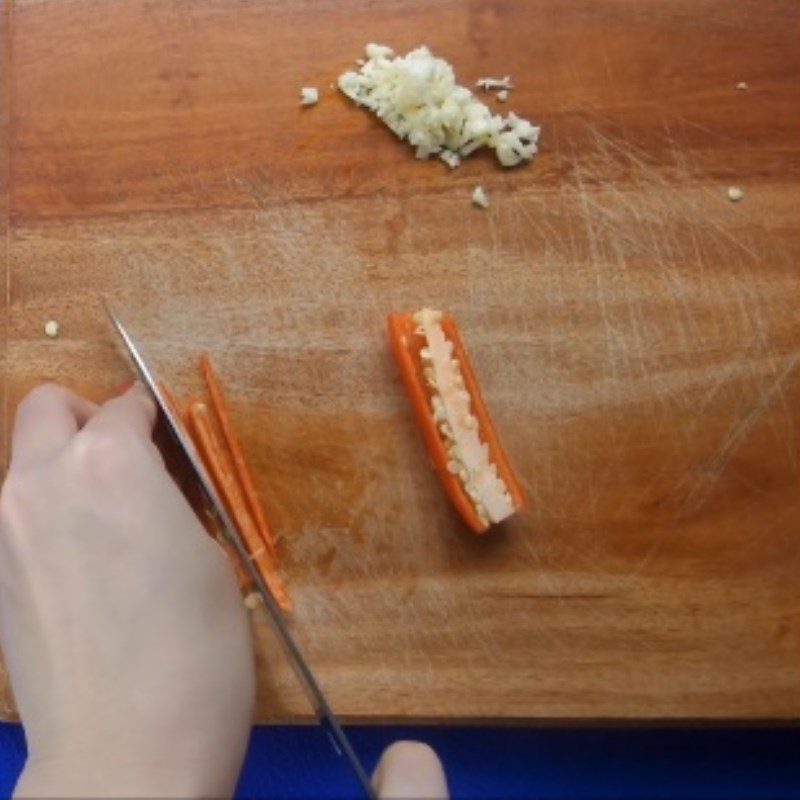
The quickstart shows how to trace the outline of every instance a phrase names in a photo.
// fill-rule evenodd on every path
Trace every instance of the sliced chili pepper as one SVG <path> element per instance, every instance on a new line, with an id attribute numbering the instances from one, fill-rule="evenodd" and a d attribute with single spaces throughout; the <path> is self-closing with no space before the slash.
<path id="1" fill-rule="evenodd" d="M 212 409 L 203 401 L 196 401 L 189 406 L 188 415 L 194 440 L 219 493 L 240 533 L 251 558 L 281 608 L 288 611 L 291 605 L 287 591 L 277 572 L 276 565 L 250 513 L 246 500 L 239 483 L 233 461 L 219 428 L 219 422 L 214 419 Z"/>
<path id="2" fill-rule="evenodd" d="M 248 507 L 264 543 L 273 559 L 277 564 L 277 550 L 274 537 L 267 521 L 250 471 L 246 462 L 243 450 L 231 421 L 226 398 L 222 384 L 217 375 L 209 355 L 205 353 L 200 356 L 200 368 L 208 389 L 210 399 L 218 420 L 222 435 L 228 447 Z"/>

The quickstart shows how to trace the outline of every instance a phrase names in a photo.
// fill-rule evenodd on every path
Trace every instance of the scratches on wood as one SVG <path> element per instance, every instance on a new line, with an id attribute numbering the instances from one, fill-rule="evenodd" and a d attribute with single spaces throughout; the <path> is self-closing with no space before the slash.
<path id="1" fill-rule="evenodd" d="M 735 422 L 721 442 L 714 456 L 707 464 L 704 470 L 709 476 L 712 482 L 719 480 L 722 474 L 730 462 L 737 449 L 741 446 L 754 427 L 770 407 L 776 395 L 782 398 L 785 403 L 782 387 L 794 372 L 800 358 L 800 353 L 796 353 L 787 358 L 780 371 L 758 396 L 755 402 L 740 419 Z"/>

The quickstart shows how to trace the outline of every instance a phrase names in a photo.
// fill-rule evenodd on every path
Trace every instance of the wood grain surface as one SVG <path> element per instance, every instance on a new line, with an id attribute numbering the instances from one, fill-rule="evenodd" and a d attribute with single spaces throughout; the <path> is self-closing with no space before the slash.
<path id="1" fill-rule="evenodd" d="M 285 0 L 281 2 L 221 0 L 21 0 L 3 3 L 3 248 L 2 405 L 5 457 L 15 404 L 33 384 L 54 379 L 101 400 L 129 373 L 97 301 L 108 294 L 172 388 L 185 395 L 199 387 L 193 359 L 204 348 L 213 354 L 231 394 L 235 418 L 281 545 L 296 607 L 291 623 L 333 705 L 344 717 L 364 719 L 788 719 L 800 715 L 800 188 L 800 17 L 795 0 L 437 0 Z M 500 432 L 533 503 L 530 511 L 482 539 L 463 529 L 434 480 L 387 347 L 384 315 L 425 304 L 446 308 L 459 319 Z M 329 87 L 373 39 L 404 50 L 426 43 L 453 63 L 462 82 L 511 73 L 517 86 L 507 107 L 543 125 L 542 152 L 532 165 L 506 172 L 481 155 L 452 172 L 438 162 L 424 162 Z M 304 720 L 310 711 L 258 610 L 259 718 Z M 303 84 L 321 87 L 320 105 L 301 110 L 298 93 Z M 478 182 L 492 198 L 486 213 L 469 203 Z M 57 341 L 42 334 L 49 317 L 63 325 Z M 739 204 L 726 197 L 732 184 L 746 192 Z M 1 704 L 11 716 L 14 702 L 5 688 Z"/>

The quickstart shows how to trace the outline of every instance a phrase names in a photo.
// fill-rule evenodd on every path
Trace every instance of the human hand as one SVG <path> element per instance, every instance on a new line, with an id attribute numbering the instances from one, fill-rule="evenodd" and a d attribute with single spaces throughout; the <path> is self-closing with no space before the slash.
<path id="1" fill-rule="evenodd" d="M 445 776 L 439 759 L 434 751 L 427 745 L 411 741 L 401 741 L 393 744 L 384 751 L 373 777 L 373 784 L 381 800 L 446 800 L 448 792 Z"/>
<path id="2" fill-rule="evenodd" d="M 233 791 L 246 747 L 254 700 L 254 669 L 249 627 L 233 573 L 220 548 L 209 538 L 170 477 L 151 438 L 155 415 L 153 400 L 140 384 L 99 407 L 55 385 L 36 388 L 19 406 L 12 438 L 12 460 L 0 500 L 0 640 L 29 746 L 29 759 L 16 790 L 17 796 L 226 796 Z"/>

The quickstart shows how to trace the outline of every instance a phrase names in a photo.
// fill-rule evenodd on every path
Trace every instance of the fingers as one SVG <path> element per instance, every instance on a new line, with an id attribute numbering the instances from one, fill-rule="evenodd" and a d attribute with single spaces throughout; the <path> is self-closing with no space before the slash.
<path id="1" fill-rule="evenodd" d="M 156 419 L 156 406 L 151 394 L 143 384 L 137 382 L 122 395 L 104 403 L 85 426 L 85 432 L 115 436 L 132 433 L 138 437 L 150 439 Z"/>
<path id="2" fill-rule="evenodd" d="M 60 386 L 53 384 L 44 384 L 31 391 L 21 402 L 17 408 L 12 436 L 12 465 L 16 466 L 52 456 L 64 447 L 72 438 L 97 413 L 97 405 Z"/>
<path id="3" fill-rule="evenodd" d="M 384 751 L 373 777 L 373 784 L 380 800 L 441 800 L 449 797 L 445 776 L 440 760 L 434 751 L 427 745 L 419 742 L 401 741 L 393 744 Z"/>

